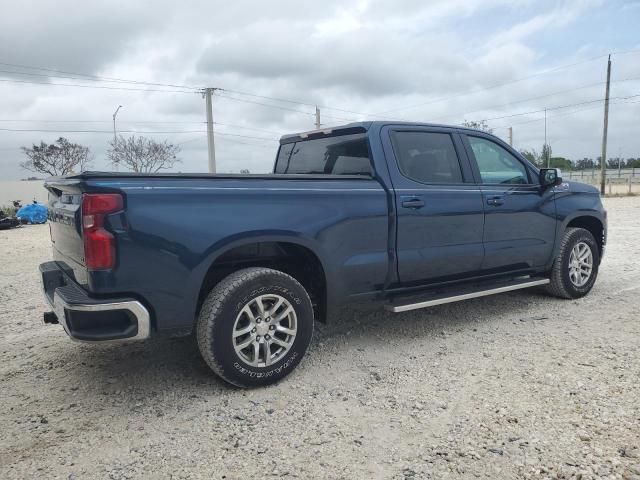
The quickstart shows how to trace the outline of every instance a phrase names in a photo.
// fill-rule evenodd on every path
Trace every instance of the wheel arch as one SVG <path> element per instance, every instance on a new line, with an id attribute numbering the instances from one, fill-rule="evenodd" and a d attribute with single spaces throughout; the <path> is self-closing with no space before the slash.
<path id="1" fill-rule="evenodd" d="M 594 237 L 598 246 L 600 257 L 602 257 L 603 252 L 606 240 L 605 235 L 605 224 L 600 218 L 594 215 L 579 213 L 566 221 L 565 222 L 564 231 L 569 228 L 582 228 L 590 232 Z"/>
<path id="2" fill-rule="evenodd" d="M 199 266 L 192 290 L 198 294 L 193 300 L 195 306 L 194 321 L 207 294 L 218 282 L 228 275 L 240 269 L 251 267 L 267 267 L 287 273 L 301 283 L 312 299 L 315 319 L 326 321 L 328 304 L 331 296 L 324 257 L 312 240 L 287 232 L 265 234 L 261 232 L 249 232 L 238 238 L 231 238 L 219 243 L 211 248 L 206 258 Z"/>

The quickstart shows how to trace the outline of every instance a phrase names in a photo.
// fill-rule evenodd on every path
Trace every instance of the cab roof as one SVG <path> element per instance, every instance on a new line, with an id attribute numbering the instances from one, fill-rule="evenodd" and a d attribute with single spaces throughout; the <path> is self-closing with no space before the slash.
<path id="1" fill-rule="evenodd" d="M 387 125 L 396 125 L 418 127 L 433 127 L 480 132 L 480 130 L 475 129 L 458 125 L 450 125 L 431 123 L 384 120 L 378 120 L 374 121 L 363 121 L 350 123 L 326 128 L 297 133 L 283 135 L 280 139 L 280 144 L 292 143 L 296 141 L 300 141 L 329 136 L 334 136 L 361 133 L 366 133 L 373 127 L 381 127 Z"/>

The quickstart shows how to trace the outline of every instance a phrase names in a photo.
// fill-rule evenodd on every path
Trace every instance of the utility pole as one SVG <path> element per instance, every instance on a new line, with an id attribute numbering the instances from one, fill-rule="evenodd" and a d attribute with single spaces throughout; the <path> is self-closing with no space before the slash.
<path id="1" fill-rule="evenodd" d="M 321 125 L 320 118 L 320 111 L 317 105 L 315 108 L 315 125 L 316 129 L 320 129 Z"/>
<path id="2" fill-rule="evenodd" d="M 203 92 L 203 97 L 205 97 L 206 103 L 207 132 L 208 148 L 208 165 L 209 173 L 216 173 L 215 152 L 213 121 L 212 99 L 212 95 L 216 88 L 205 88 Z"/>
<path id="3" fill-rule="evenodd" d="M 607 142 L 608 124 L 609 99 L 610 93 L 611 59 L 609 54 L 608 60 L 607 71 L 606 91 L 605 94 L 604 117 L 601 164 L 601 179 L 600 190 L 601 196 L 605 194 L 606 161 Z"/>
<path id="4" fill-rule="evenodd" d="M 549 168 L 550 166 L 550 161 L 549 148 L 547 144 L 547 111 L 545 107 L 544 112 L 544 151 L 546 158 L 546 167 Z"/>
<path id="5" fill-rule="evenodd" d="M 513 146 L 513 131 L 512 127 L 508 127 L 508 142 L 510 146 Z"/>
<path id="6" fill-rule="evenodd" d="M 119 111 L 123 106 L 119 105 L 115 111 L 112 116 L 113 118 L 113 137 L 114 135 L 113 142 L 113 147 L 115 150 L 117 142 L 116 121 L 116 117 Z M 115 171 L 118 171 L 118 164 L 114 162 L 113 167 L 114 165 Z"/>

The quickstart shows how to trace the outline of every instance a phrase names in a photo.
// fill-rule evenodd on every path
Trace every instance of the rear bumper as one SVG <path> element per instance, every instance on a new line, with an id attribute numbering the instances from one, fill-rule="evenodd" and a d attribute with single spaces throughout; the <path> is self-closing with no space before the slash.
<path id="1" fill-rule="evenodd" d="M 150 315 L 146 307 L 140 302 L 131 298 L 95 299 L 88 296 L 87 292 L 71 279 L 64 271 L 57 262 L 47 262 L 39 265 L 45 297 L 52 308 L 57 320 L 63 327 L 66 333 L 74 340 L 88 342 L 127 341 L 143 340 L 150 336 Z M 50 323 L 55 323 L 50 314 L 45 314 L 45 322 Z"/>

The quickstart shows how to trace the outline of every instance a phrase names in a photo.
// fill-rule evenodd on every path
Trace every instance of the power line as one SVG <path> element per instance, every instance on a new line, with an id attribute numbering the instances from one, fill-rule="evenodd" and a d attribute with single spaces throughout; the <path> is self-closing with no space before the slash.
<path id="1" fill-rule="evenodd" d="M 631 49 L 629 50 L 613 52 L 612 51 L 611 55 L 622 55 L 631 54 L 640 53 L 640 49 Z"/>
<path id="2" fill-rule="evenodd" d="M 31 84 L 53 86 L 75 87 L 80 88 L 105 89 L 109 90 L 132 91 L 158 92 L 171 93 L 185 93 L 189 94 L 200 93 L 196 91 L 177 90 L 157 89 L 145 89 L 135 88 L 119 87 L 99 85 L 94 85 L 72 84 L 62 83 L 40 82 L 23 80 L 9 79 L 0 79 L 0 82 L 24 84 Z"/>
<path id="3" fill-rule="evenodd" d="M 73 76 L 63 76 L 46 74 L 25 72 L 20 72 L 5 70 L 0 70 L 0 73 L 15 75 L 32 76 L 61 79 L 91 81 L 96 82 L 111 83 L 133 85 L 163 86 L 175 88 L 180 88 L 184 90 L 193 90 L 189 87 L 179 87 L 166 84 L 159 84 L 147 82 L 127 81 L 123 80 L 121 81 L 101 79 L 98 76 L 97 78 Z M 47 82 L 48 85 L 51 82 Z"/>
<path id="4" fill-rule="evenodd" d="M 239 95 L 250 96 L 256 98 L 266 99 L 281 102 L 302 105 L 313 107 L 317 107 L 323 109 L 327 109 L 332 110 L 359 115 L 371 116 L 371 114 L 362 112 L 353 111 L 321 104 L 320 103 L 304 102 L 296 100 L 261 95 L 240 91 L 222 88 L 221 89 L 222 91 L 231 93 Z"/>
<path id="5" fill-rule="evenodd" d="M 17 132 L 29 132 L 52 133 L 106 133 L 113 134 L 113 130 L 93 130 L 85 129 L 81 130 L 77 129 L 67 129 L 63 130 L 49 129 L 22 129 L 4 128 L 0 128 L 0 131 Z M 199 133 L 202 132 L 198 130 L 178 131 L 149 131 L 127 130 L 118 130 L 119 133 L 127 133 L 150 134 L 171 134 L 194 133 Z"/>
<path id="6" fill-rule="evenodd" d="M 222 138 L 223 141 L 228 142 L 250 146 L 265 148 L 273 149 L 273 145 L 269 145 L 258 143 L 250 143 L 233 139 L 227 138 Z M 206 140 L 206 136 L 198 136 L 198 137 L 187 140 L 186 141 L 178 142 L 177 145 L 182 145 L 193 142 L 199 140 Z"/>
<path id="7" fill-rule="evenodd" d="M 145 91 L 177 93 L 199 93 L 201 89 L 186 86 L 129 80 L 89 75 L 44 68 L 13 64 L 9 64 L 1 61 L 0 65 L 4 65 L 70 74 L 76 77 L 60 76 L 36 73 L 0 70 L 0 73 L 4 73 L 22 75 L 28 75 L 42 77 L 97 81 L 104 82 L 111 82 L 157 86 L 164 86 L 177 88 L 198 90 L 194 92 L 179 90 L 140 89 L 108 86 L 101 86 L 44 82 L 38 82 L 25 80 L 5 79 L 0 79 L 0 81 L 11 83 L 35 84 L 87 88 L 98 88 L 114 90 Z M 221 90 L 243 95 L 302 105 L 315 106 L 315 104 L 308 103 L 253 94 L 234 90 L 220 89 Z M 250 101 L 229 96 L 221 96 L 221 97 L 285 110 L 297 111 L 299 113 L 309 114 L 306 112 L 286 108 L 273 105 Z M 332 107 L 324 107 L 329 109 L 340 110 Z M 77 78 L 81 76 L 86 78 Z"/>
<path id="8" fill-rule="evenodd" d="M 107 133 L 112 134 L 112 130 L 82 129 L 66 129 L 62 130 L 52 129 L 28 129 L 0 128 L 0 131 L 15 132 L 61 133 Z M 175 134 L 198 133 L 207 133 L 203 130 L 189 130 L 167 131 L 125 130 L 120 130 L 121 133 L 154 134 Z M 596 103 L 604 101 L 602 98 L 593 100 L 546 108 L 547 112 L 571 107 Z M 228 136 L 252 139 L 277 141 L 278 139 L 266 137 L 262 137 L 222 132 L 217 132 L 217 135 Z M 482 119 L 488 121 L 526 115 L 543 112 L 544 109 L 530 111 Z M 640 97 L 640 94 L 623 97 L 612 97 L 611 100 L 627 100 L 633 98 Z M 540 119 L 536 119 L 528 121 L 511 125 L 516 125 L 540 121 Z M 220 124 L 235 127 L 241 127 L 236 125 Z M 635 102 L 620 102 L 623 103 L 637 103 Z M 554 115 L 552 118 L 562 115 Z M 0 120 L 1 121 L 12 121 L 10 120 Z M 577 113 L 577 111 L 569 113 Z"/>
<path id="9" fill-rule="evenodd" d="M 31 123 L 106 123 L 110 124 L 112 122 L 108 120 L 92 120 L 88 119 L 78 120 L 59 120 L 57 119 L 53 120 L 15 119 L 0 119 L 0 122 Z M 190 121 L 165 121 L 143 120 L 119 120 L 118 123 L 145 124 L 203 124 L 206 122 Z"/>
<path id="10" fill-rule="evenodd" d="M 72 129 L 66 130 L 44 129 L 22 129 L 0 128 L 0 131 L 15 132 L 53 133 L 106 133 L 113 134 L 113 130 L 91 130 L 87 129 L 81 130 Z M 199 133 L 206 133 L 206 130 L 193 130 L 171 131 L 150 131 L 128 130 L 119 130 L 119 133 L 148 134 L 176 134 Z M 243 138 L 263 140 L 274 141 L 278 141 L 278 139 L 273 138 L 252 136 L 222 132 L 217 132 L 216 135 L 220 135 Z"/>
<path id="11" fill-rule="evenodd" d="M 0 62 L 0 65 L 33 70 L 46 71 L 68 75 L 73 75 L 77 77 L 85 77 L 84 80 L 103 81 L 103 82 L 122 83 L 137 84 L 151 86 L 163 86 L 167 87 L 197 90 L 201 90 L 201 87 L 196 87 L 181 85 L 170 84 L 124 79 L 119 78 L 98 76 L 90 74 L 72 72 L 59 70 L 43 67 L 37 67 L 25 65 Z M 43 76 L 41 74 L 22 72 L 5 72 L 3 73 L 14 73 L 26 75 L 32 75 Z M 46 75 L 44 76 L 56 77 L 52 75 Z M 60 78 L 71 78 L 69 77 L 57 77 Z"/>
<path id="12" fill-rule="evenodd" d="M 242 102 L 252 104 L 261 105 L 261 106 L 279 109 L 281 110 L 294 112 L 306 115 L 315 116 L 315 112 L 307 112 L 307 111 L 290 108 L 277 105 L 270 104 L 239 98 L 226 95 L 221 95 L 220 93 L 216 93 L 216 97 L 221 98 Z M 348 121 L 356 121 L 356 119 L 350 118 L 338 117 L 327 115 L 325 117 L 339 120 Z"/>
<path id="13" fill-rule="evenodd" d="M 448 115 L 444 117 L 438 117 L 433 121 L 441 121 L 442 119 L 455 118 L 469 114 L 483 111 L 496 109 L 540 99 L 584 89 L 604 85 L 606 82 L 598 82 L 579 86 L 569 89 L 558 91 L 547 94 L 515 101 L 509 102 L 502 104 L 489 106 L 464 113 L 465 114 Z M 633 77 L 635 78 L 630 78 L 613 81 L 610 83 L 619 82 L 624 82 L 640 80 L 640 77 Z"/>
<path id="14" fill-rule="evenodd" d="M 131 80 L 109 77 L 104 77 L 87 74 L 72 72 L 41 67 L 36 67 L 25 65 L 0 62 L 0 65 L 59 73 L 70 75 L 74 77 L 50 75 L 40 73 L 20 72 L 4 70 L 0 70 L 0 73 L 37 76 L 41 77 L 71 79 L 122 83 L 153 86 L 161 86 L 191 90 L 196 90 L 198 94 L 203 88 L 190 86 Z M 282 102 L 310 106 L 315 106 L 315 103 L 311 103 L 254 94 L 237 90 L 219 89 L 220 90 L 241 95 L 249 96 Z M 74 86 L 88 88 L 98 88 L 97 86 L 79 85 L 74 85 L 46 82 L 38 82 L 22 80 L 2 79 L 2 81 L 13 83 L 22 83 L 52 85 L 69 86 Z M 103 86 L 99 88 L 131 90 L 191 93 L 182 91 L 170 90 L 133 89 L 109 86 Z M 286 109 L 285 108 L 273 105 L 250 101 L 229 96 L 224 97 L 248 103 L 253 103 L 274 108 Z M 361 112 L 354 112 L 333 107 L 326 106 L 322 107 L 324 108 L 362 115 L 367 115 Z M 308 114 L 310 113 L 297 110 L 291 110 L 300 113 Z M 331 117 L 339 119 L 339 117 Z"/>
<path id="15" fill-rule="evenodd" d="M 34 76 L 52 78 L 85 80 L 101 82 L 120 83 L 153 86 L 162 86 L 167 87 L 201 91 L 203 87 L 197 87 L 181 85 L 123 79 L 119 78 L 98 76 L 94 75 L 60 70 L 42 67 L 38 67 L 4 62 L 0 62 L 0 65 L 33 70 L 45 71 L 67 75 L 72 75 L 71 77 L 39 73 L 23 72 L 4 70 L 0 70 L 0 73 Z M 219 89 L 227 92 L 242 95 L 294 104 L 310 106 L 315 106 L 316 104 L 312 103 L 255 94 L 242 91 L 227 89 Z M 320 107 L 323 108 L 361 115 L 368 115 L 364 113 L 351 111 L 325 105 Z M 15 82 L 18 83 L 32 83 L 25 81 Z M 46 81 L 46 85 L 56 85 Z"/>
<path id="16" fill-rule="evenodd" d="M 547 121 L 555 119 L 561 117 L 572 115 L 597 108 L 601 108 L 601 105 L 592 105 L 587 107 L 579 109 L 569 112 L 562 113 L 550 116 L 547 116 Z M 536 118 L 534 119 L 515 123 L 511 123 L 508 125 L 499 125 L 497 126 L 491 125 L 491 129 L 507 129 L 511 127 L 528 124 L 544 121 L 544 118 Z M 618 106 L 636 103 L 640 103 L 640 101 L 621 101 L 617 102 L 611 102 L 612 105 L 618 105 Z"/>
<path id="17" fill-rule="evenodd" d="M 526 115 L 536 113 L 544 112 L 545 110 L 549 111 L 561 109 L 568 108 L 572 106 L 576 106 L 590 104 L 604 101 L 604 98 L 581 102 L 552 107 L 549 107 L 542 109 L 531 111 L 512 114 L 501 116 L 485 118 L 480 121 L 488 121 L 500 119 Z M 640 96 L 640 94 L 623 97 L 611 97 L 616 99 L 623 100 Z"/>
<path id="18" fill-rule="evenodd" d="M 110 77 L 106 77 L 74 72 L 25 65 L 0 62 L 1 65 L 33 70 L 46 71 L 68 75 L 73 75 L 72 77 L 37 73 L 0 70 L 0 73 L 4 73 L 20 75 L 26 75 L 42 77 L 96 81 L 102 82 L 121 83 L 152 86 L 161 86 L 191 90 L 202 91 L 203 87 L 197 87 L 181 85 L 141 81 Z M 315 103 L 304 102 L 261 95 L 236 90 L 224 89 L 218 89 L 232 93 L 248 96 L 301 105 L 311 106 L 315 106 Z M 365 113 L 351 111 L 325 105 L 320 107 L 328 109 L 361 115 L 369 115 Z M 16 81 L 13 83 L 29 83 L 40 84 L 39 82 Z M 56 85 L 48 82 L 42 84 L 52 85 Z M 263 104 L 267 107 L 272 105 Z"/>
<path id="19" fill-rule="evenodd" d="M 80 124 L 85 123 L 102 124 L 110 124 L 111 122 L 107 120 L 91 120 L 87 119 L 79 120 L 45 120 L 23 119 L 0 119 L 0 122 L 29 123 L 76 123 Z M 118 120 L 119 124 L 125 123 L 132 124 L 192 124 L 203 125 L 207 122 L 199 121 L 166 121 L 144 120 Z M 252 130 L 279 135 L 283 132 L 240 125 L 214 122 L 215 125 L 243 129 Z"/>
<path id="20" fill-rule="evenodd" d="M 222 138 L 220 140 L 237 144 L 240 144 L 250 146 L 263 148 L 267 148 L 272 150 L 276 147 L 273 145 L 262 144 L 256 143 L 250 143 L 242 141 L 229 138 Z"/>
<path id="21" fill-rule="evenodd" d="M 216 132 L 216 135 L 218 135 L 234 137 L 250 139 L 255 139 L 269 141 L 279 141 L 279 138 L 266 137 L 252 136 L 247 135 L 230 133 L 222 132 Z M 206 130 L 203 130 L 202 133 L 206 133 Z"/>
<path id="22" fill-rule="evenodd" d="M 149 89 L 141 89 L 120 87 L 58 83 L 26 81 L 28 80 L 0 79 L 3 82 L 27 84 L 36 84 L 84 88 L 95 88 L 115 90 L 141 91 L 175 93 L 198 93 L 202 92 L 202 87 L 165 83 L 141 81 L 114 77 L 108 77 L 89 74 L 28 65 L 4 62 L 0 62 L 0 65 L 24 69 L 49 72 L 66 75 L 71 75 L 75 77 L 65 77 L 38 73 L 7 71 L 0 71 L 1 72 L 19 75 L 29 75 L 105 82 L 152 86 L 160 86 L 183 90 Z M 387 113 L 427 105 L 478 92 L 492 89 L 518 82 L 596 60 L 608 55 L 604 54 L 577 62 L 559 66 L 506 82 L 472 90 L 418 104 L 388 110 L 377 114 L 360 112 L 315 103 L 268 96 L 230 89 L 219 89 L 227 92 L 241 95 L 288 103 L 322 108 L 371 117 L 380 117 Z M 221 97 L 249 103 L 310 115 L 315 113 L 292 109 L 288 109 L 284 107 L 241 99 L 235 97 L 218 95 Z M 640 49 L 633 49 L 629 50 L 613 52 L 612 55 L 622 55 L 640 53 Z M 330 118 L 347 121 L 353 121 L 357 119 L 331 116 Z"/>
<path id="23" fill-rule="evenodd" d="M 281 102 L 301 105 L 339 111 L 346 113 L 350 113 L 358 115 L 373 116 L 380 116 L 380 115 L 349 110 L 316 103 L 262 95 L 236 90 L 221 88 L 222 91 L 240 95 L 248 96 Z M 604 54 L 589 59 L 560 66 L 532 74 L 532 75 L 494 86 L 487 87 L 484 89 L 491 89 L 500 86 L 521 81 L 530 78 L 543 75 L 574 66 L 593 61 L 608 55 Z M 640 52 L 640 49 L 636 50 L 631 50 L 620 52 L 616 52 L 613 54 L 624 54 Z M 578 88 L 584 88 L 601 84 L 605 82 L 601 82 Z M 618 80 L 618 82 L 636 80 L 639 78 Z M 568 92 L 576 89 L 572 89 L 561 92 L 556 92 L 556 94 Z M 400 109 L 394 109 L 381 113 L 387 113 Z M 542 98 L 545 96 L 540 96 L 534 98 Z M 354 119 L 342 119 L 349 121 Z M 520 102 L 511 102 L 515 104 Z M 339 119 L 339 117 L 331 117 Z"/>
<path id="24" fill-rule="evenodd" d="M 599 105 L 593 105 L 583 108 L 578 109 L 573 111 L 561 113 L 553 115 L 547 115 L 547 121 L 560 117 L 572 115 L 597 108 L 602 107 L 598 104 Z M 505 129 L 511 126 L 516 126 L 545 121 L 543 117 L 528 120 L 514 123 L 510 123 L 507 125 L 503 125 L 491 126 L 491 128 L 496 129 Z M 611 104 L 620 105 L 627 103 L 634 103 L 632 102 L 620 102 Z"/>
<path id="25" fill-rule="evenodd" d="M 314 113 L 285 107 L 267 104 L 259 102 L 243 99 L 238 98 L 225 95 L 221 95 L 217 92 L 216 97 L 221 98 L 233 100 L 246 103 L 255 104 L 259 105 L 278 109 L 288 111 L 294 112 L 307 115 L 314 115 Z"/>
<path id="26" fill-rule="evenodd" d="M 282 135 L 282 131 L 277 131 L 259 128 L 244 126 L 224 123 L 214 122 L 215 125 L 219 125 L 228 127 L 233 128 L 237 128 L 255 131 L 267 133 L 270 133 L 278 135 Z"/>
<path id="27" fill-rule="evenodd" d="M 538 72 L 506 82 L 501 83 L 457 93 L 451 96 L 438 98 L 433 100 L 417 104 L 410 105 L 380 112 L 379 114 L 385 114 L 397 111 L 414 108 L 441 102 L 483 91 L 490 90 L 544 75 L 568 68 L 597 60 L 608 56 L 610 54 L 603 54 L 584 60 L 568 64 L 562 65 Z M 624 54 L 640 52 L 640 48 L 639 50 L 631 50 L 620 52 L 613 52 L 612 55 L 619 54 Z"/>

